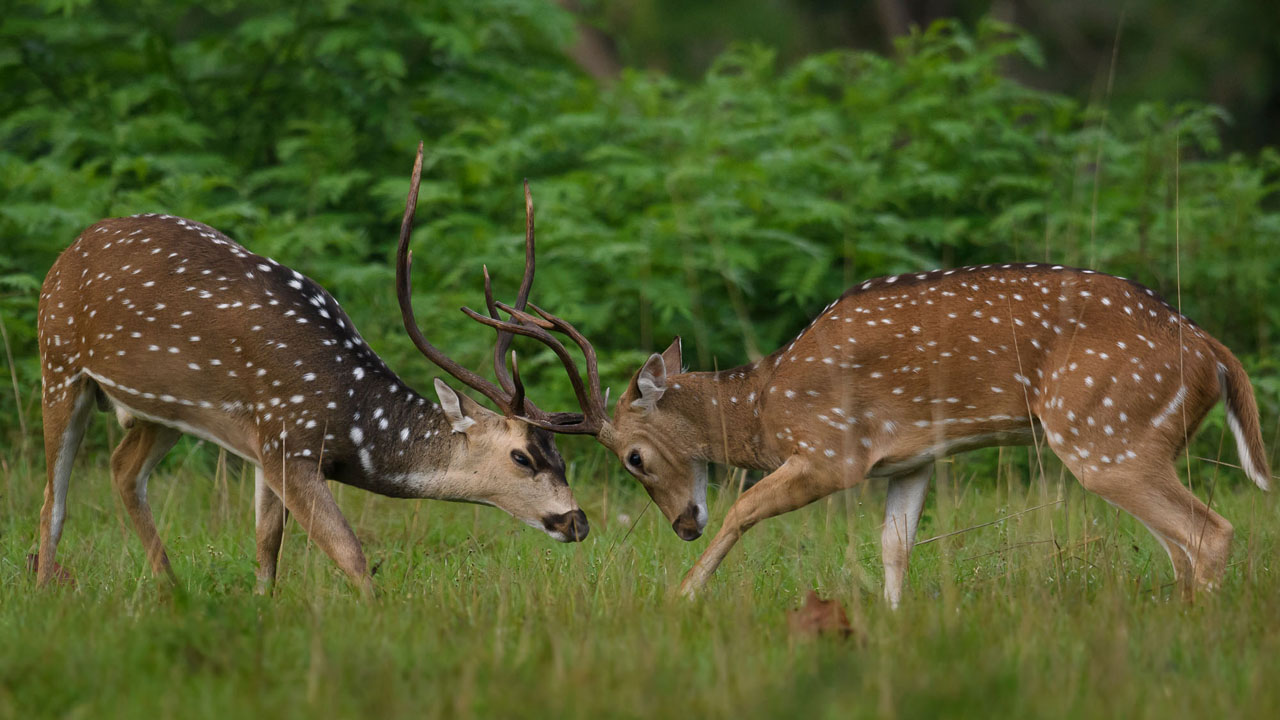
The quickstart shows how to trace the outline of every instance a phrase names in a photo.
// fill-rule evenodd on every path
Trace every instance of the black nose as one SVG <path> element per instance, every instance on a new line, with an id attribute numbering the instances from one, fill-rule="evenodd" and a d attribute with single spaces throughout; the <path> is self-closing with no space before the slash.
<path id="1" fill-rule="evenodd" d="M 703 529 L 699 527 L 698 516 L 699 515 L 697 506 L 691 502 L 672 524 L 673 530 L 682 540 L 691 541 L 700 537 Z"/>
<path id="2" fill-rule="evenodd" d="M 544 517 L 544 526 L 549 532 L 558 533 L 564 537 L 565 541 L 580 542 L 588 536 L 589 530 L 589 524 L 585 514 L 580 508 L 570 512 Z"/>

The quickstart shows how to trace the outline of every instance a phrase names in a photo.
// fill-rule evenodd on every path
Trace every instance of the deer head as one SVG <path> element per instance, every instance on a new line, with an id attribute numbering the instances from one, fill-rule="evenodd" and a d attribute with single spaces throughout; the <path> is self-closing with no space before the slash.
<path id="1" fill-rule="evenodd" d="M 687 541 L 698 538 L 706 526 L 708 515 L 706 496 L 708 441 L 706 424 L 694 420 L 709 415 L 704 400 L 682 393 L 667 395 L 676 383 L 672 378 L 682 370 L 681 340 L 677 337 L 663 354 L 653 353 L 635 374 L 615 406 L 612 422 L 604 424 L 597 438 L 615 453 L 625 468 L 639 481 L 668 520 L 679 537 Z"/>
<path id="2" fill-rule="evenodd" d="M 554 442 L 554 434 L 525 422 L 514 415 L 493 412 L 437 378 L 433 384 L 457 445 L 447 472 L 434 476 L 429 483 L 435 498 L 492 505 L 561 542 L 584 541 L 589 531 L 588 520 L 574 498 L 565 476 L 566 466 Z"/>

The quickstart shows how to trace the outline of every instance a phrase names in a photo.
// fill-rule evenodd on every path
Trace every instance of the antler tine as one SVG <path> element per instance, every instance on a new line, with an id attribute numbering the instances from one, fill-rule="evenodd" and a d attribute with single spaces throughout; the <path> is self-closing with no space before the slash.
<path id="1" fill-rule="evenodd" d="M 586 362 L 587 378 L 587 389 L 590 394 L 591 406 L 602 414 L 603 418 L 607 418 L 607 400 L 601 397 L 597 357 L 594 347 L 586 337 L 571 324 L 563 319 L 548 312 L 536 305 L 530 305 L 534 311 L 555 329 L 569 337 L 579 348 L 583 353 Z M 588 410 L 584 404 L 584 411 Z"/>
<path id="2" fill-rule="evenodd" d="M 607 402 L 601 397 L 597 356 L 593 346 L 587 338 L 571 324 L 533 304 L 528 305 L 541 317 L 537 317 L 499 302 L 497 307 L 508 313 L 525 326 L 534 326 L 544 331 L 536 336 L 551 347 L 561 359 L 574 382 L 575 392 L 586 417 L 601 423 L 607 421 Z M 545 330 L 556 330 L 571 338 L 583 353 L 587 369 L 587 382 L 584 387 L 578 380 L 580 376 L 576 365 L 560 343 Z M 553 343 L 543 338 L 550 338 Z"/>
<path id="3" fill-rule="evenodd" d="M 523 311 L 534 280 L 535 262 L 535 216 L 529 183 L 527 178 L 523 182 L 526 216 L 525 267 L 514 306 Z M 503 388 L 509 393 L 514 392 L 514 384 L 507 372 L 505 357 L 513 339 L 512 333 L 499 331 L 493 355 L 495 374 Z M 486 304 L 490 317 L 496 320 L 501 319 L 494 305 L 489 274 L 485 266 L 484 271 Z"/>
<path id="4" fill-rule="evenodd" d="M 522 310 L 526 307 L 528 297 L 534 280 L 535 254 L 534 208 L 528 178 L 523 181 L 526 215 L 526 232 L 525 265 L 524 273 L 519 288 L 515 307 Z"/>
<path id="5" fill-rule="evenodd" d="M 517 354 L 513 349 L 510 354 L 512 377 L 514 388 L 513 398 L 511 404 L 513 414 L 520 416 L 526 414 L 525 409 L 526 404 L 525 397 L 525 389 L 519 374 L 518 367 Z"/>
<path id="6" fill-rule="evenodd" d="M 527 412 L 523 419 L 537 426 L 563 434 L 597 434 L 605 418 L 602 411 L 603 405 L 592 404 L 592 395 L 584 385 L 580 374 L 572 357 L 562 343 L 539 325 L 547 322 L 499 302 L 496 306 L 526 322 L 513 322 L 493 319 L 465 307 L 461 310 L 474 320 L 499 330 L 534 338 L 546 345 L 555 353 L 565 367 L 576 396 L 585 413 L 563 413 Z"/>
<path id="7" fill-rule="evenodd" d="M 413 169 L 410 188 L 402 221 L 397 252 L 396 275 L 396 291 L 404 325 L 409 337 L 422 354 L 455 378 L 483 394 L 501 408 L 509 409 L 510 400 L 501 389 L 455 362 L 425 339 L 418 326 L 412 306 L 411 285 L 411 274 L 412 254 L 408 248 L 414 220 L 419 191 L 423 154 L 423 143 L 420 141 Z"/>
<path id="8" fill-rule="evenodd" d="M 535 326 L 547 330 L 554 329 L 555 326 L 549 321 L 519 309 L 507 305 L 498 301 L 495 305 L 509 314 L 522 323 Z"/>
<path id="9" fill-rule="evenodd" d="M 560 341 L 542 328 L 534 325 L 517 322 L 498 320 L 482 315 L 467 307 L 462 307 L 462 311 L 476 321 L 502 331 L 523 335 L 537 339 L 551 348 L 569 372 L 570 380 L 574 387 L 576 393 L 580 398 L 585 397 L 585 389 L 582 385 L 582 381 L 567 350 Z M 501 303 L 497 303 L 498 307 L 511 312 L 514 308 L 509 309 Z M 515 310 L 512 315 L 532 317 Z"/>
<path id="10" fill-rule="evenodd" d="M 506 362 L 506 354 L 514 336 L 510 333 L 499 331 L 495 344 L 493 354 L 493 361 L 494 371 L 499 383 L 507 393 L 512 393 L 516 390 L 514 384 L 507 371 Z M 486 265 L 482 265 L 484 284 L 485 303 L 490 316 L 495 319 L 501 319 L 496 308 L 492 292 L 491 279 Z"/>

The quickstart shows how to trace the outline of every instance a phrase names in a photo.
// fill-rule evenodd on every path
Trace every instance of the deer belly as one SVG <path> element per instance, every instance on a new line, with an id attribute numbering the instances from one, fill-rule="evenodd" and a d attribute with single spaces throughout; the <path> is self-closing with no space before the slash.
<path id="1" fill-rule="evenodd" d="M 121 424 L 128 427 L 136 420 L 142 420 L 166 426 L 213 443 L 255 463 L 259 455 L 252 440 L 252 434 L 247 431 L 250 423 L 247 409 L 236 403 L 216 403 L 176 397 L 168 394 L 144 391 L 121 382 L 87 370 L 86 374 L 93 378 L 110 401 Z"/>
<path id="2" fill-rule="evenodd" d="M 868 473 L 868 477 L 890 477 L 917 470 L 939 459 L 963 452 L 987 447 L 1032 444 L 1044 434 L 1038 421 L 1018 427 L 984 430 L 979 432 L 927 439 L 916 442 L 904 443 L 874 465 Z"/>

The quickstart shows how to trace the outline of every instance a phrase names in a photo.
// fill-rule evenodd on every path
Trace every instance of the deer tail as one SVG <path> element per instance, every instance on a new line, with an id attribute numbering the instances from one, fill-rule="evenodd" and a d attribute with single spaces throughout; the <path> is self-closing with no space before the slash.
<path id="1" fill-rule="evenodd" d="M 1221 391 L 1225 406 L 1227 422 L 1236 440 L 1240 464 L 1249 478 L 1264 491 L 1269 489 L 1270 472 L 1266 452 L 1261 435 L 1259 413 L 1250 380 L 1239 360 L 1220 342 L 1215 349 L 1218 361 L 1218 372 Z"/>

